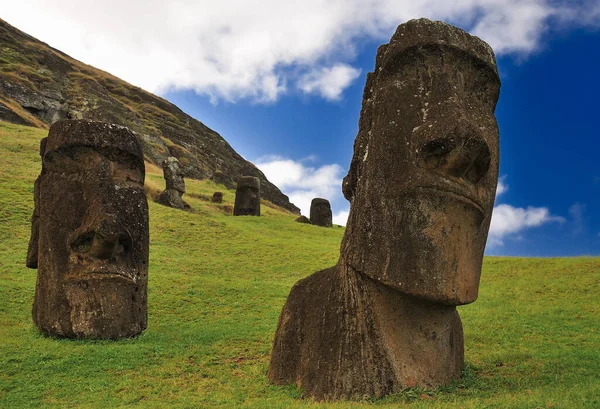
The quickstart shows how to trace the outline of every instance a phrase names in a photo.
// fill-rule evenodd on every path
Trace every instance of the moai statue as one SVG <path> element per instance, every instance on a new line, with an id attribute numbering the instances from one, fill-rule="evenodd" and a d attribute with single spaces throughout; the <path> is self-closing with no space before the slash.
<path id="1" fill-rule="evenodd" d="M 269 370 L 269 379 L 276 384 L 298 384 L 307 395 L 320 400 L 346 398 L 379 397 L 409 387 L 435 388 L 459 377 L 463 359 L 463 330 L 456 306 L 476 301 L 484 250 L 491 218 L 498 175 L 499 137 L 494 111 L 499 94 L 500 82 L 492 49 L 480 39 L 445 23 L 419 19 L 400 25 L 388 44 L 379 47 L 374 73 L 368 74 L 352 163 L 343 184 L 343 191 L 351 206 L 338 264 L 300 281 L 293 287 L 279 319 Z"/>
<path id="2" fill-rule="evenodd" d="M 216 203 L 222 203 L 223 197 L 223 193 L 221 192 L 214 192 L 214 193 L 211 199 L 211 202 Z"/>
<path id="3" fill-rule="evenodd" d="M 321 198 L 314 198 L 311 203 L 310 212 L 310 220 L 311 224 L 319 226 L 328 227 L 332 227 L 332 213 L 330 204 L 328 200 Z"/>
<path id="4" fill-rule="evenodd" d="M 171 207 L 179 209 L 189 208 L 189 205 L 183 201 L 182 197 L 185 192 L 185 184 L 182 170 L 178 159 L 174 157 L 168 157 L 163 160 L 162 164 L 164 177 L 166 184 L 166 188 L 159 197 L 159 203 Z"/>
<path id="5" fill-rule="evenodd" d="M 115 339 L 134 336 L 147 327 L 147 286 L 149 237 L 147 200 L 143 185 L 145 174 L 143 153 L 134 133 L 125 127 L 99 122 L 79 120 L 57 122 L 51 126 L 48 137 L 41 143 L 42 171 L 35 184 L 31 239 L 27 256 L 27 267 L 38 269 L 33 311 L 34 323 L 44 335 L 71 338 Z"/>
<path id="6" fill-rule="evenodd" d="M 243 216 L 247 215 L 256 216 L 260 216 L 260 178 L 249 176 L 242 176 L 238 182 L 235 199 L 234 208 L 234 216 Z"/>

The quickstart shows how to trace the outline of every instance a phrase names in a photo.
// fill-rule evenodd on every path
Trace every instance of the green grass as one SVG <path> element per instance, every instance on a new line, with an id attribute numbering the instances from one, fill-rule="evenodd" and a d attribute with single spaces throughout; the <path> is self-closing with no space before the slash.
<path id="1" fill-rule="evenodd" d="M 150 203 L 151 235 L 149 297 L 149 328 L 138 338 L 119 341 L 79 341 L 48 339 L 38 334 L 32 324 L 31 311 L 36 271 L 25 269 L 24 262 L 29 237 L 33 181 L 39 172 L 38 141 L 46 135 L 44 130 L 0 123 L 0 408 L 69 407 L 154 407 L 159 408 L 230 407 L 283 408 L 316 407 L 341 408 L 599 408 L 600 400 L 600 258 L 537 259 L 489 258 L 485 260 L 479 301 L 460 310 L 464 325 L 466 366 L 461 380 L 432 392 L 413 388 L 380 400 L 319 404 L 303 398 L 297 388 L 270 386 L 266 377 L 272 340 L 281 308 L 294 281 L 336 263 L 343 228 L 326 229 L 292 222 L 295 216 L 263 204 L 263 218 L 228 216 L 235 193 L 213 183 L 187 180 L 188 193 L 184 197 L 196 212 L 182 212 Z M 147 179 L 149 191 L 160 190 L 164 185 L 158 168 L 149 166 Z M 203 200 L 217 190 L 225 192 L 225 202 L 219 206 Z"/>

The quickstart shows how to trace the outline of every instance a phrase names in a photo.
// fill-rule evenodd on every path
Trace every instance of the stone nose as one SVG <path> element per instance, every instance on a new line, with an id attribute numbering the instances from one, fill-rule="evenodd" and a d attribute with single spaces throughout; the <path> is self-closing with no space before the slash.
<path id="1" fill-rule="evenodd" d="M 100 259 L 110 259 L 126 253 L 130 250 L 132 241 L 129 233 L 124 229 L 120 227 L 117 216 L 110 214 L 105 214 L 95 225 L 92 229 L 87 229 L 76 237 L 72 244 L 73 250 L 79 253 L 87 253 L 87 255 Z"/>
<path id="2" fill-rule="evenodd" d="M 105 259 L 111 258 L 114 254 L 119 241 L 119 231 L 117 221 L 115 215 L 108 215 L 103 218 L 96 229 L 90 250 L 90 254 L 96 258 Z"/>
<path id="3" fill-rule="evenodd" d="M 428 142 L 421 147 L 419 151 L 419 166 L 425 169 L 431 170 L 451 178 L 460 179 L 468 182 L 472 184 L 477 184 L 488 172 L 490 165 L 491 157 L 488 145 L 481 137 L 475 136 L 450 136 L 433 140 Z"/>

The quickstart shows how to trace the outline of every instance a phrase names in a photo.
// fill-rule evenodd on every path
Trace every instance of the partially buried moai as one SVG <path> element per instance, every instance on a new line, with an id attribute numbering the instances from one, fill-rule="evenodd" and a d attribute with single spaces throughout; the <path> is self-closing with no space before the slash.
<path id="1" fill-rule="evenodd" d="M 147 327 L 147 294 L 149 237 L 147 200 L 143 185 L 145 174 L 143 153 L 134 133 L 125 127 L 99 122 L 78 120 L 58 122 L 51 126 L 48 137 L 41 143 L 42 171 L 35 184 L 34 195 L 35 208 L 32 220 L 32 230 L 26 266 L 38 269 L 32 319 L 42 333 L 49 336 L 74 338 L 113 339 L 135 336 Z"/>
<path id="2" fill-rule="evenodd" d="M 249 176 L 242 176 L 239 180 L 237 186 L 234 207 L 234 216 L 243 216 L 247 215 L 256 216 L 260 216 L 260 178 Z"/>
<path id="3" fill-rule="evenodd" d="M 350 169 L 343 183 L 343 191 L 351 206 L 338 264 L 300 281 L 293 287 L 279 319 L 269 370 L 269 379 L 276 384 L 296 383 L 308 395 L 318 399 L 357 398 L 386 395 L 408 387 L 434 388 L 459 377 L 464 357 L 462 325 L 455 306 L 473 302 L 477 297 L 483 255 L 491 218 L 498 175 L 499 137 L 494 111 L 499 94 L 500 82 L 492 49 L 480 39 L 445 23 L 419 19 L 400 25 L 388 44 L 379 47 L 374 72 L 367 75 L 359 127 Z"/>
<path id="4" fill-rule="evenodd" d="M 163 205 L 179 209 L 189 208 L 189 205 L 181 198 L 185 192 L 185 185 L 183 171 L 181 168 L 179 160 L 174 157 L 167 157 L 162 161 L 163 173 L 166 184 L 166 187 L 159 197 L 159 203 L 163 204 Z"/>
<path id="5" fill-rule="evenodd" d="M 328 200 L 321 198 L 315 198 L 311 201 L 310 214 L 310 220 L 311 224 L 324 227 L 332 227 L 332 213 L 330 203 Z"/>

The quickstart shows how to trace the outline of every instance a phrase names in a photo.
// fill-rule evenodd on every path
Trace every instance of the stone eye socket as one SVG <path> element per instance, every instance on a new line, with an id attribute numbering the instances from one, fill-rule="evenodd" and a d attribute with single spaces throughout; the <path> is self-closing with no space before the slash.
<path id="1" fill-rule="evenodd" d="M 71 246 L 73 250 L 79 253 L 85 253 L 89 252 L 93 243 L 94 237 L 94 233 L 88 232 L 78 237 L 72 242 Z"/>
<path id="2" fill-rule="evenodd" d="M 446 138 L 440 138 L 429 142 L 422 146 L 419 153 L 418 166 L 424 169 L 434 171 L 446 177 L 463 180 L 472 184 L 478 183 L 487 173 L 490 167 L 491 157 L 489 149 L 486 142 L 482 138 L 476 137 L 448 137 Z"/>
<path id="3" fill-rule="evenodd" d="M 129 235 L 125 234 L 120 234 L 118 240 L 118 241 L 115 252 L 117 255 L 122 254 L 128 254 L 130 251 L 132 247 L 132 241 Z"/>
<path id="4" fill-rule="evenodd" d="M 80 235 L 71 243 L 71 248 L 76 252 L 82 254 L 89 253 L 94 256 L 115 256 L 127 254 L 131 251 L 133 245 L 131 237 L 125 233 L 120 233 L 116 240 L 112 239 L 107 240 L 98 235 L 94 232 L 87 232 Z"/>
<path id="5" fill-rule="evenodd" d="M 103 159 L 101 155 L 88 148 L 80 147 L 71 147 L 47 153 L 43 159 L 46 169 L 52 172 L 69 173 L 82 173 L 95 168 L 101 164 Z"/>
<path id="6" fill-rule="evenodd" d="M 127 165 L 117 162 L 112 162 L 111 165 L 112 176 L 114 180 L 118 181 L 127 182 L 132 182 L 134 183 L 143 184 L 143 174 L 139 169 L 130 167 Z"/>
<path id="7" fill-rule="evenodd" d="M 420 155 L 419 166 L 425 169 L 432 170 L 440 167 L 445 164 L 447 155 L 457 146 L 454 140 L 449 138 L 444 138 L 442 139 L 437 139 L 428 143 L 421 148 Z"/>

